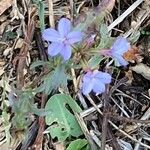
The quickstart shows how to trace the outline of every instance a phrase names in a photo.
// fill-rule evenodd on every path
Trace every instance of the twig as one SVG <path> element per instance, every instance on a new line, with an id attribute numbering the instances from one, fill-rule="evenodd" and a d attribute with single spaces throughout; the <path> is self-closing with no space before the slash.
<path id="1" fill-rule="evenodd" d="M 74 1 L 73 0 L 69 0 L 71 12 L 71 18 L 74 18 Z"/>
<path id="2" fill-rule="evenodd" d="M 45 129 L 45 120 L 43 116 L 40 116 L 38 121 L 39 127 L 38 133 L 35 141 L 33 147 L 34 145 L 35 149 L 36 150 L 42 149 L 43 135 L 43 133 Z M 43 42 L 41 38 L 41 34 L 37 31 L 35 37 L 36 35 L 36 40 L 38 48 L 40 52 L 40 54 L 41 60 L 46 61 L 47 61 L 47 57 L 45 52 Z M 48 96 L 43 93 L 42 92 L 41 101 L 41 108 L 44 108 L 46 101 Z M 46 66 L 43 70 L 43 72 L 47 72 L 48 70 L 48 69 Z"/>
<path id="3" fill-rule="evenodd" d="M 71 69 L 71 74 L 73 78 L 73 82 L 75 94 L 78 90 L 78 86 L 76 77 L 75 72 L 75 71 L 72 67 Z"/>
<path id="4" fill-rule="evenodd" d="M 39 127 L 38 134 L 34 143 L 33 146 L 35 146 L 35 150 L 39 150 L 42 149 L 43 135 L 43 133 L 45 129 L 45 120 L 43 116 L 41 116 L 41 118 L 40 116 L 38 121 Z M 44 108 L 47 97 L 47 96 L 43 94 L 42 97 L 41 108 Z"/>
<path id="5" fill-rule="evenodd" d="M 148 10 L 149 11 L 145 10 L 143 13 L 143 14 L 137 21 L 137 23 L 135 27 L 130 29 L 127 33 L 123 34 L 125 35 L 123 36 L 127 38 L 131 33 L 133 34 L 137 29 L 138 31 L 138 29 L 144 20 L 150 15 L 150 11 Z"/>
<path id="6" fill-rule="evenodd" d="M 83 118 L 81 116 L 80 118 L 80 114 L 79 116 L 76 112 L 75 115 L 75 116 L 83 132 L 91 147 L 91 150 L 97 150 L 95 143 L 94 143 L 90 134 L 87 128 L 85 123 L 84 122 Z"/>
<path id="7" fill-rule="evenodd" d="M 128 134 L 124 131 L 120 129 L 118 129 L 120 128 L 116 126 L 113 122 L 109 120 L 108 122 L 117 130 L 122 133 L 122 134 L 130 139 L 135 142 L 138 143 L 143 146 L 150 149 L 150 146 L 143 143 L 134 138 Z M 101 111 L 94 102 L 89 95 L 87 97 L 90 102 L 95 108 L 98 112 L 98 114 L 99 112 L 102 116 L 103 114 Z"/>
<path id="8" fill-rule="evenodd" d="M 48 4 L 49 12 L 49 24 L 51 27 L 55 27 L 54 17 L 53 4 L 53 0 L 48 0 Z"/>
<path id="9" fill-rule="evenodd" d="M 36 10 L 35 8 L 31 8 L 28 14 L 28 24 L 26 29 L 26 33 L 24 31 L 25 36 L 26 34 L 24 41 L 23 45 L 20 51 L 19 56 L 15 56 L 17 57 L 13 60 L 13 64 L 15 64 L 14 67 L 17 63 L 18 60 L 17 75 L 17 88 L 20 89 L 24 86 L 24 74 L 23 69 L 25 68 L 26 64 L 26 60 L 29 48 L 29 46 L 31 43 L 33 37 L 35 26 L 35 20 Z"/>
<path id="10" fill-rule="evenodd" d="M 95 111 L 96 111 L 95 107 L 92 107 L 88 109 L 84 111 L 83 110 L 80 114 L 82 118 L 83 116 L 83 118 L 87 116 Z M 104 105 L 101 104 L 98 104 L 97 107 L 100 108 Z"/>
<path id="11" fill-rule="evenodd" d="M 112 30 L 112 29 L 126 18 L 129 14 L 141 4 L 144 0 L 138 0 L 132 4 L 124 13 L 120 16 L 112 23 L 108 26 L 108 31 Z"/>

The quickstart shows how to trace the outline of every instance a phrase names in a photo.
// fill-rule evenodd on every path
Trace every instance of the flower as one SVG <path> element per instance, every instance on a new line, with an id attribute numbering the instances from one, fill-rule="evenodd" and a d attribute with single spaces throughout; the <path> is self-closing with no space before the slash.
<path id="1" fill-rule="evenodd" d="M 125 66 L 129 64 L 128 63 L 123 57 L 123 54 L 129 50 L 130 49 L 130 45 L 126 38 L 122 37 L 118 37 L 114 43 L 111 49 L 111 56 L 115 59 L 117 66 L 121 66 L 121 65 Z"/>
<path id="2" fill-rule="evenodd" d="M 43 33 L 43 38 L 48 41 L 52 42 L 48 47 L 48 53 L 50 56 L 54 56 L 58 54 L 59 54 L 65 59 L 63 60 L 67 60 L 71 57 L 72 47 L 73 44 L 78 42 L 82 40 L 82 33 L 78 31 L 74 31 L 70 32 L 72 27 L 71 24 L 70 20 L 69 20 L 65 18 L 61 18 L 58 24 L 58 31 L 52 28 L 45 29 Z"/>
<path id="3" fill-rule="evenodd" d="M 122 66 L 120 65 L 124 66 L 128 65 L 128 63 L 123 57 L 124 53 L 128 51 L 130 48 L 130 44 L 127 40 L 126 38 L 122 37 L 118 37 L 114 43 L 111 49 L 107 50 L 103 50 L 100 52 L 101 54 L 109 56 L 114 58 L 115 61 L 117 66 Z"/>
<path id="4" fill-rule="evenodd" d="M 105 84 L 107 84 L 111 82 L 111 75 L 107 73 L 106 73 L 96 70 L 92 71 L 88 71 L 83 77 L 82 82 L 83 80 L 82 85 L 82 93 L 85 95 L 87 95 L 93 90 L 97 95 L 100 94 L 105 91 Z"/>

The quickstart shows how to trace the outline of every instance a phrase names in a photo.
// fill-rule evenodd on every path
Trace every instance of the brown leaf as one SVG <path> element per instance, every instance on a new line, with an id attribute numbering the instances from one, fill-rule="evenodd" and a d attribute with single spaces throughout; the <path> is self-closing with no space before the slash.
<path id="1" fill-rule="evenodd" d="M 0 3 L 0 15 L 2 15 L 4 11 L 8 9 L 12 4 L 13 0 L 1 0 Z"/>

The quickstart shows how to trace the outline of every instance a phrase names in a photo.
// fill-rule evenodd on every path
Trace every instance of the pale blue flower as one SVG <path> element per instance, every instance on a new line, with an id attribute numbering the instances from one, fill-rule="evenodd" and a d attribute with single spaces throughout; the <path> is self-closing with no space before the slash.
<path id="1" fill-rule="evenodd" d="M 81 41 L 82 39 L 82 33 L 78 31 L 71 31 L 71 27 L 72 28 L 70 20 L 69 20 L 65 18 L 61 18 L 58 24 L 58 31 L 52 28 L 45 29 L 43 33 L 43 38 L 46 40 L 51 42 L 48 47 L 48 53 L 50 56 L 54 56 L 58 54 L 59 54 L 65 59 L 63 60 L 68 60 L 71 56 L 72 50 L 72 46 L 73 44 Z"/>
<path id="2" fill-rule="evenodd" d="M 128 62 L 123 58 L 123 54 L 129 50 L 130 48 L 130 44 L 127 40 L 126 38 L 122 37 L 118 37 L 114 43 L 110 51 L 110 56 L 112 56 L 114 58 L 117 65 L 118 66 L 122 66 L 120 65 L 124 66 L 128 65 Z"/>
<path id="3" fill-rule="evenodd" d="M 115 62 L 116 65 L 119 66 L 124 66 L 128 65 L 128 62 L 123 58 L 123 54 L 129 50 L 130 48 L 130 44 L 127 40 L 126 38 L 122 37 L 118 37 L 113 44 L 112 48 L 110 49 L 102 49 L 100 52 L 101 55 L 109 56 L 113 58 L 114 58 Z"/>
<path id="4" fill-rule="evenodd" d="M 82 82 L 82 93 L 85 95 L 87 95 L 93 90 L 97 95 L 103 93 L 105 90 L 105 84 L 107 84 L 111 82 L 111 75 L 107 73 L 106 73 L 96 70 L 92 71 L 88 71 L 83 77 Z"/>

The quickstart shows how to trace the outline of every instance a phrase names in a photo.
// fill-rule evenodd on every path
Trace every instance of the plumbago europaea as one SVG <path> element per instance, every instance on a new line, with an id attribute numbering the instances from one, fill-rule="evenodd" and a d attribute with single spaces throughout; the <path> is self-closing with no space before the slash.
<path id="1" fill-rule="evenodd" d="M 73 31 L 70 20 L 66 18 L 61 18 L 59 22 L 58 21 L 58 26 L 57 30 L 51 28 L 47 29 L 45 29 L 43 33 L 43 37 L 47 42 L 48 40 L 48 53 L 50 57 L 50 59 L 52 59 L 56 57 L 61 60 L 60 63 L 63 64 L 67 64 L 70 60 L 74 66 L 75 65 L 73 59 L 73 58 L 76 53 L 76 52 L 80 53 L 80 48 L 82 54 L 82 42 L 84 43 L 85 34 L 80 31 Z M 69 104 L 72 100 L 66 94 L 64 99 L 64 95 L 60 94 L 59 95 L 55 95 L 51 97 L 48 101 L 46 105 L 46 108 L 51 108 L 51 109 L 55 108 L 52 114 L 46 116 L 46 123 L 50 126 L 46 131 L 46 133 L 50 133 L 52 137 L 53 138 L 57 137 L 59 141 L 64 141 L 68 137 L 72 135 L 73 136 L 77 137 L 82 134 L 73 134 L 71 129 L 75 129 L 79 128 L 77 125 L 76 121 L 72 115 L 70 113 L 68 107 L 65 107 L 67 103 L 73 111 L 75 107 L 76 109 L 75 102 L 71 107 Z M 91 57 L 85 57 L 90 53 L 90 49 L 87 53 L 87 54 L 83 54 L 80 61 L 77 63 L 82 67 L 79 69 L 83 69 L 85 73 L 83 73 L 81 81 L 81 87 L 79 87 L 79 88 L 84 95 L 88 95 L 89 93 L 93 91 L 96 95 L 102 94 L 101 93 L 105 92 L 105 85 L 111 83 L 111 75 L 105 72 L 100 71 L 97 69 L 99 64 L 94 68 L 90 68 L 88 65 L 87 58 L 91 59 L 92 55 Z M 125 66 L 129 63 L 124 60 L 123 55 L 130 47 L 130 45 L 126 38 L 124 38 L 120 36 L 114 41 L 113 45 L 109 49 L 105 49 L 105 46 L 102 50 L 96 51 L 95 50 L 95 54 L 99 55 L 99 57 L 103 59 L 104 58 L 100 56 L 105 56 L 112 57 L 115 61 L 118 66 L 122 65 Z M 61 78 L 61 73 L 56 77 Z M 86 39 L 86 40 L 90 46 L 90 42 Z M 70 102 L 65 100 L 69 98 Z M 53 84 L 54 79 L 50 84 Z M 77 48 L 76 44 L 79 43 Z M 58 110 L 55 109 L 58 108 Z M 69 121 L 72 120 L 72 122 Z M 76 133 L 78 133 L 77 130 Z"/>
<path id="2" fill-rule="evenodd" d="M 54 139 L 56 136 L 59 141 L 65 141 L 68 137 L 72 136 L 77 137 L 82 134 L 81 130 L 72 112 L 80 112 L 81 110 L 77 104 L 69 95 L 65 94 L 54 94 L 59 87 L 67 88 L 67 81 L 72 79 L 67 71 L 71 68 L 80 69 L 82 74 L 81 81 L 81 85 L 79 89 L 85 96 L 89 94 L 93 91 L 97 96 L 105 91 L 105 85 L 111 83 L 111 76 L 108 72 L 103 72 L 98 69 L 100 61 L 106 57 L 110 57 L 115 60 L 117 66 L 121 65 L 126 66 L 127 64 L 122 55 L 129 49 L 130 45 L 126 38 L 118 37 L 112 42 L 112 39 L 108 36 L 106 36 L 108 44 L 102 46 L 100 45 L 103 38 L 100 32 L 98 31 L 106 12 L 104 10 L 102 14 L 98 9 L 87 13 L 90 15 L 87 15 L 84 22 L 78 23 L 76 22 L 73 28 L 72 23 L 68 18 L 62 18 L 59 20 L 57 30 L 50 28 L 44 30 L 42 35 L 43 39 L 48 42 L 48 50 L 49 60 L 46 64 L 49 68 L 50 72 L 43 77 L 43 81 L 38 88 L 33 90 L 35 93 L 44 92 L 48 95 L 53 94 L 53 95 L 48 101 L 45 107 L 46 124 L 49 126 L 44 133 L 49 133 Z M 90 65 L 90 60 L 94 59 L 96 55 L 96 63 Z M 94 27 L 94 31 L 90 31 L 90 27 Z M 38 64 L 41 65 L 45 65 L 45 62 Z M 95 38 L 100 37 L 100 41 Z M 92 25 L 95 24 L 96 28 Z"/>

